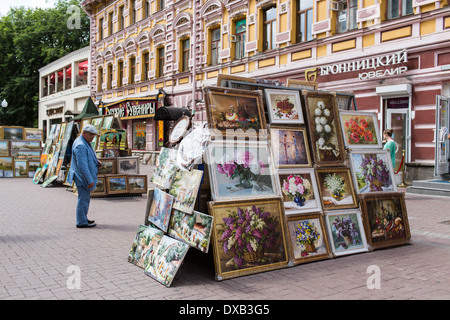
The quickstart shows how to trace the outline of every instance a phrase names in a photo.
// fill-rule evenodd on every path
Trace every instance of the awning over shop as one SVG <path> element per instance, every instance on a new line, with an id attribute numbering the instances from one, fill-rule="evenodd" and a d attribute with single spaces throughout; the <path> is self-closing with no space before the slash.
<path id="1" fill-rule="evenodd" d="M 97 116 L 99 115 L 99 112 L 93 101 L 91 97 L 89 97 L 86 102 L 83 109 L 79 115 L 73 118 L 73 120 L 80 120 L 86 118 Z"/>
<path id="2" fill-rule="evenodd" d="M 177 120 L 181 117 L 185 115 L 189 117 L 191 117 L 191 113 L 189 109 L 185 108 L 169 107 L 161 107 L 156 111 L 154 120 L 159 120 L 168 121 L 172 120 L 176 121 Z"/>

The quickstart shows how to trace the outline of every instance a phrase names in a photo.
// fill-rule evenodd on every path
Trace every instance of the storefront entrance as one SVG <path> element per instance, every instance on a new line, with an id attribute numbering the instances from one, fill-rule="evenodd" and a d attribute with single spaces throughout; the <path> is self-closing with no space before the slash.
<path id="1" fill-rule="evenodd" d="M 435 142 L 436 146 L 435 150 L 435 175 L 442 175 L 450 173 L 450 165 L 449 161 L 450 155 L 448 134 L 449 134 L 450 123 L 449 106 L 450 98 L 442 96 L 437 96 L 436 101 L 436 131 Z"/>

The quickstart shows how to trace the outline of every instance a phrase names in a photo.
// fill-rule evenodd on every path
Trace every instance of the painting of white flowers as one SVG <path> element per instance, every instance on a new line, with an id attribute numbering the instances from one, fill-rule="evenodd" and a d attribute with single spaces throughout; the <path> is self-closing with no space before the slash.
<path id="1" fill-rule="evenodd" d="M 271 89 L 265 89 L 266 104 L 267 106 L 269 118 L 271 124 L 304 124 L 303 111 L 301 104 L 299 91 L 295 90 Z"/>
<path id="2" fill-rule="evenodd" d="M 164 235 L 161 241 L 145 267 L 145 274 L 155 279 L 167 287 L 171 287 L 170 286 L 184 259 L 189 248 L 188 244 Z"/>
<path id="3" fill-rule="evenodd" d="M 280 183 L 286 215 L 294 214 L 298 213 L 315 212 L 321 211 L 322 207 L 321 206 L 320 196 L 317 185 L 314 169 L 308 169 L 281 169 L 278 171 L 278 175 Z"/>
<path id="4" fill-rule="evenodd" d="M 279 195 L 274 173 L 273 163 L 270 150 L 267 143 L 252 143 L 216 141 L 211 143 L 208 147 L 208 157 L 209 173 L 212 186 L 211 190 L 213 200 L 249 197 Z"/>
<path id="5" fill-rule="evenodd" d="M 340 210 L 327 213 L 326 218 L 325 218 L 332 251 L 334 256 L 338 256 L 369 251 L 368 248 L 360 211 L 353 209 L 351 210 Z"/>
<path id="6" fill-rule="evenodd" d="M 362 150 L 358 151 L 353 151 L 348 154 L 352 165 L 352 175 L 357 194 L 373 192 L 387 192 L 398 191 L 395 183 L 394 172 L 389 152 L 386 150 Z"/>
<path id="7" fill-rule="evenodd" d="M 332 93 L 314 92 L 303 90 L 302 92 L 305 97 L 306 113 L 308 121 L 308 127 L 311 139 L 312 152 L 315 163 L 320 166 L 342 165 L 345 160 L 344 147 L 338 112 L 335 97 Z"/>
<path id="8" fill-rule="evenodd" d="M 323 210 L 332 210 L 343 209 L 356 208 L 358 204 L 353 187 L 350 171 L 348 168 L 343 168 L 335 167 L 337 168 L 316 169 L 317 182 L 321 196 Z"/>

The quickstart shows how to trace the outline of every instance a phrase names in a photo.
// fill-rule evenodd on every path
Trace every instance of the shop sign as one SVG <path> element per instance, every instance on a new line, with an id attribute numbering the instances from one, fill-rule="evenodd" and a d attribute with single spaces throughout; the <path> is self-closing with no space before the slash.
<path id="1" fill-rule="evenodd" d="M 321 76 L 325 76 L 344 73 L 348 72 L 361 71 L 359 74 L 359 80 L 363 80 L 384 77 L 404 73 L 409 69 L 405 66 L 394 66 L 408 62 L 406 49 L 397 52 L 380 56 L 355 61 L 339 63 L 320 67 L 319 74 Z M 383 67 L 385 69 L 376 70 Z"/>
<path id="2" fill-rule="evenodd" d="M 157 100 L 126 100 L 110 106 L 105 106 L 104 114 L 114 114 L 118 115 L 121 119 L 140 118 L 145 118 L 150 117 L 155 115 L 157 104 Z"/>
<path id="3" fill-rule="evenodd" d="M 409 98 L 407 97 L 402 97 L 400 98 L 391 98 L 387 99 L 387 108 L 390 109 L 398 109 L 409 108 Z"/>
<path id="4" fill-rule="evenodd" d="M 61 107 L 49 109 L 47 110 L 46 111 L 47 116 L 50 116 L 63 113 L 64 109 L 64 108 L 62 105 Z"/>

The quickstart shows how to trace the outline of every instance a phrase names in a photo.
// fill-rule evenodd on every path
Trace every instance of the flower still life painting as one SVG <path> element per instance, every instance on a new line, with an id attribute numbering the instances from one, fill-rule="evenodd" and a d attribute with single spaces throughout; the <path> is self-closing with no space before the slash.
<path id="1" fill-rule="evenodd" d="M 303 113 L 300 97 L 299 91 L 293 90 L 265 89 L 266 104 L 267 106 L 270 123 L 273 124 L 281 123 L 286 124 L 304 124 Z"/>
<path id="2" fill-rule="evenodd" d="M 404 195 L 402 192 L 392 192 L 390 193 L 367 193 L 362 195 L 361 200 L 361 208 L 368 244 L 375 249 L 399 245 L 408 243 L 411 237 L 410 232 Z"/>
<path id="3" fill-rule="evenodd" d="M 329 212 L 326 216 L 327 227 L 332 251 L 335 256 L 364 252 L 368 251 L 368 249 L 360 212 L 354 208 L 350 210 L 345 210 Z"/>
<path id="4" fill-rule="evenodd" d="M 344 145 L 349 148 L 353 149 L 362 148 L 381 148 L 381 141 L 378 126 L 378 120 L 375 112 L 346 111 L 340 110 L 339 112 L 341 127 L 343 135 Z"/>
<path id="5" fill-rule="evenodd" d="M 166 232 L 168 228 L 173 202 L 173 196 L 157 188 L 154 190 L 153 199 L 148 216 L 148 220 L 152 223 L 157 227 Z"/>
<path id="6" fill-rule="evenodd" d="M 207 253 L 209 249 L 213 220 L 212 216 L 195 211 L 191 214 L 176 210 L 173 211 L 171 218 L 168 231 L 169 235 L 188 244 L 193 247 L 205 253 Z"/>
<path id="7" fill-rule="evenodd" d="M 348 154 L 351 161 L 353 178 L 357 193 L 382 192 L 388 192 L 397 191 L 392 163 L 389 152 L 386 150 L 368 150 L 362 151 L 353 151 Z"/>
<path id="8" fill-rule="evenodd" d="M 145 274 L 153 278 L 167 287 L 169 288 L 184 259 L 189 249 L 189 245 L 185 243 L 165 235 L 164 235 L 158 246 L 156 248 L 154 253 L 150 258 L 145 267 Z"/>
<path id="9" fill-rule="evenodd" d="M 156 164 L 157 167 L 150 181 L 162 188 L 165 189 L 169 189 L 177 170 L 176 161 L 177 154 L 177 150 L 168 148 L 162 147 Z"/>
<path id="10" fill-rule="evenodd" d="M 321 195 L 322 203 L 323 210 L 329 210 L 353 208 L 357 208 L 357 201 L 353 187 L 352 179 L 348 168 L 329 168 L 325 169 L 316 169 L 317 181 Z"/>
<path id="11" fill-rule="evenodd" d="M 146 268 L 145 267 L 151 259 L 154 253 L 164 234 L 164 232 L 156 228 L 150 226 L 140 225 L 137 233 L 133 242 L 132 247 L 128 256 L 128 261 L 142 268 Z"/>
<path id="12" fill-rule="evenodd" d="M 316 164 L 320 166 L 343 164 L 345 159 L 343 143 L 335 97 L 332 93 L 319 93 L 303 90 L 302 92 L 305 97 L 306 111 L 308 121 L 314 160 Z"/>
<path id="13" fill-rule="evenodd" d="M 287 220 L 290 241 L 292 248 L 294 264 L 302 263 L 317 260 L 326 259 L 330 257 L 330 252 L 323 216 L 319 213 L 314 214 L 293 216 L 289 216 Z"/>
<path id="14" fill-rule="evenodd" d="M 204 89 L 205 103 L 208 117 L 208 121 L 212 129 L 223 135 L 227 134 L 227 130 L 231 130 L 235 133 L 239 133 L 247 135 L 251 134 L 256 135 L 262 130 L 266 131 L 266 124 L 262 100 L 261 93 L 257 91 L 243 90 L 219 87 L 208 87 Z"/>
<path id="15" fill-rule="evenodd" d="M 282 169 L 278 170 L 278 175 L 280 183 L 286 215 L 298 213 L 313 212 L 321 211 L 321 206 L 320 195 L 317 187 L 315 174 L 314 173 L 314 169 Z"/>
<path id="16" fill-rule="evenodd" d="M 265 199 L 222 202 L 208 202 L 210 214 L 214 217 L 213 240 L 213 247 L 215 254 L 216 279 L 221 280 L 279 268 L 286 267 L 288 262 L 288 255 L 282 202 L 280 198 L 265 198 Z"/>
<path id="17" fill-rule="evenodd" d="M 285 167 L 311 167 L 311 162 L 308 141 L 307 135 L 305 129 L 281 128 L 271 126 L 270 129 L 271 143 L 273 150 L 274 158 L 276 167 L 284 168 Z"/>
<path id="18" fill-rule="evenodd" d="M 215 200 L 247 197 L 278 195 L 274 173 L 273 163 L 269 147 L 263 143 L 237 143 L 213 142 L 208 147 L 209 172 L 212 183 L 212 198 Z"/>
<path id="19" fill-rule="evenodd" d="M 203 175 L 203 171 L 194 169 L 190 171 L 186 171 L 180 170 L 176 173 L 169 191 L 169 194 L 173 196 L 174 198 L 173 208 L 190 214 L 194 209 L 195 204 Z"/>

